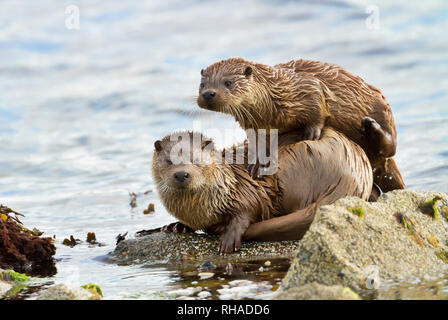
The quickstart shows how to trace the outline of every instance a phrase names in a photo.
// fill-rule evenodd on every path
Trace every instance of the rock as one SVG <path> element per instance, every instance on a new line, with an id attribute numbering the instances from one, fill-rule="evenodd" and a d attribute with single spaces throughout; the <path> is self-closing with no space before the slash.
<path id="1" fill-rule="evenodd" d="M 53 286 L 44 291 L 36 300 L 99 300 L 102 298 L 98 294 L 94 294 L 90 291 L 86 289 L 80 287 L 70 286 L 61 283 Z"/>
<path id="2" fill-rule="evenodd" d="M 273 298 L 276 300 L 360 300 L 359 295 L 354 292 L 349 288 L 338 285 L 330 286 L 323 285 L 316 282 L 312 282 L 300 287 L 295 287 L 282 292 Z"/>
<path id="3" fill-rule="evenodd" d="M 184 265 L 189 262 L 195 263 L 208 261 L 215 264 L 224 261 L 231 261 L 260 260 L 291 257 L 298 245 L 298 241 L 264 242 L 243 242 L 240 251 L 230 255 L 220 256 L 218 252 L 218 237 L 196 233 L 178 234 L 162 232 L 157 232 L 146 236 L 120 241 L 110 256 L 110 261 L 120 264 L 132 264 L 150 262 L 166 263 Z"/>
<path id="4" fill-rule="evenodd" d="M 13 270 L 6 270 L 0 269 L 0 280 L 2 280 L 10 282 L 16 282 L 14 283 L 21 282 L 25 282 L 30 280 L 30 278 L 24 274 L 16 272 Z"/>
<path id="5" fill-rule="evenodd" d="M 0 281 L 0 299 L 2 299 L 5 295 L 13 286 L 13 284 L 9 282 L 1 280 Z"/>
<path id="6" fill-rule="evenodd" d="M 24 274 L 18 273 L 13 270 L 6 270 L 0 269 L 0 299 L 5 298 L 13 298 L 20 293 L 22 289 L 26 288 L 28 286 L 27 282 L 31 279 Z"/>
<path id="7" fill-rule="evenodd" d="M 329 286 L 339 285 L 350 288 L 364 297 L 375 297 L 379 291 L 399 283 L 441 278 L 448 269 L 447 261 L 448 243 L 447 239 L 448 229 L 447 217 L 443 212 L 448 203 L 448 193 L 420 192 L 405 190 L 397 190 L 382 195 L 378 202 L 370 203 L 354 197 L 343 198 L 331 205 L 323 206 L 319 209 L 309 230 L 301 241 L 289 270 L 282 282 L 280 292 L 297 287 L 301 288 L 314 282 Z M 421 205 L 439 195 L 441 199 L 435 205 L 442 213 L 437 219 L 422 212 Z M 362 212 L 361 216 L 353 212 Z"/>

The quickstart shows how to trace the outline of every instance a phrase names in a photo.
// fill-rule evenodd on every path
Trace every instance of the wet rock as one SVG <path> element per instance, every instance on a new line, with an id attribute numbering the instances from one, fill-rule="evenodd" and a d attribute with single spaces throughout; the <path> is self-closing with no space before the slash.
<path id="1" fill-rule="evenodd" d="M 10 282 L 6 281 L 0 279 L 0 299 L 2 299 L 5 295 L 13 286 L 14 285 Z"/>
<path id="2" fill-rule="evenodd" d="M 66 285 L 67 284 L 58 284 L 49 288 L 42 293 L 36 300 L 100 300 L 102 296 L 93 293 L 87 289 L 79 287 Z"/>
<path id="3" fill-rule="evenodd" d="M 339 285 L 350 288 L 364 297 L 376 298 L 379 290 L 383 290 L 399 283 L 440 278 L 447 272 L 448 264 L 443 258 L 448 251 L 448 220 L 444 217 L 435 218 L 422 212 L 421 208 L 423 203 L 438 196 L 442 198 L 435 204 L 439 210 L 448 204 L 448 193 L 420 192 L 405 190 L 398 190 L 382 195 L 376 203 L 365 202 L 358 198 L 350 197 L 338 200 L 335 204 L 321 207 L 318 211 L 310 229 L 301 241 L 289 270 L 282 282 L 280 290 L 284 291 L 316 282 L 329 286 Z M 363 212 L 362 216 L 352 212 Z"/>
<path id="4" fill-rule="evenodd" d="M 24 274 L 18 273 L 13 270 L 4 270 L 0 269 L 0 299 L 5 298 L 13 298 L 20 293 L 22 289 L 26 288 L 28 286 L 27 282 L 31 279 Z"/>
<path id="5" fill-rule="evenodd" d="M 213 270 L 216 269 L 216 265 L 215 265 L 209 261 L 207 261 L 203 263 L 198 269 L 201 271 Z"/>
<path id="6" fill-rule="evenodd" d="M 340 285 L 328 286 L 313 282 L 300 287 L 295 287 L 282 292 L 273 298 L 275 300 L 360 300 L 359 295 L 349 288 Z"/>
<path id="7" fill-rule="evenodd" d="M 214 264 L 224 261 L 238 261 L 255 260 L 291 257 L 298 245 L 298 241 L 264 242 L 244 242 L 239 252 L 230 255 L 222 256 L 218 255 L 218 237 L 202 234 L 195 233 L 179 234 L 160 232 L 156 232 L 146 236 L 120 241 L 110 256 L 110 261 L 120 264 L 132 264 L 150 262 L 167 263 L 174 264 L 178 263 L 183 265 L 189 262 L 194 263 L 200 262 L 201 264 L 207 261 Z"/>

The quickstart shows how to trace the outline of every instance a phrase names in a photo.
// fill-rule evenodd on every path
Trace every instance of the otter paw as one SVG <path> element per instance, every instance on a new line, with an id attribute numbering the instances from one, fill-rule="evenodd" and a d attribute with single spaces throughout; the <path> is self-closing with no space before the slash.
<path id="1" fill-rule="evenodd" d="M 219 253 L 222 255 L 226 254 L 230 254 L 234 252 L 237 252 L 240 248 L 242 240 L 241 237 L 238 237 L 232 233 L 225 233 L 227 234 L 223 234 L 220 238 L 219 247 Z"/>
<path id="2" fill-rule="evenodd" d="M 319 140 L 321 136 L 322 128 L 317 126 L 305 126 L 303 132 L 303 140 Z"/>
<path id="3" fill-rule="evenodd" d="M 382 130 L 380 125 L 372 118 L 368 117 L 367 117 L 361 121 L 361 132 L 366 135 L 371 134 L 376 132 L 380 132 Z"/>
<path id="4" fill-rule="evenodd" d="M 194 230 L 187 226 L 179 222 L 176 222 L 162 227 L 160 230 L 164 232 L 181 233 L 182 233 L 194 232 Z"/>

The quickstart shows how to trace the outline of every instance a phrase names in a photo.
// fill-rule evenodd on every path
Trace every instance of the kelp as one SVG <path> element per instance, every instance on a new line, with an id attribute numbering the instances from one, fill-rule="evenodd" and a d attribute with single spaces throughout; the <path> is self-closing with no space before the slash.
<path id="1" fill-rule="evenodd" d="M 5 269 L 11 269 L 17 272 L 24 272 L 32 274 L 51 275 L 56 272 L 53 257 L 56 251 L 52 238 L 39 236 L 43 233 L 36 229 L 30 230 L 24 227 L 19 218 L 25 215 L 0 204 L 0 268 Z"/>

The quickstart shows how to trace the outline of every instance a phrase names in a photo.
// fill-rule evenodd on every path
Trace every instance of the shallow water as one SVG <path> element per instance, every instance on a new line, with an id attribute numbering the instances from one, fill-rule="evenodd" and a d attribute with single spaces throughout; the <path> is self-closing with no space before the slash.
<path id="1" fill-rule="evenodd" d="M 272 64 L 295 58 L 315 59 L 339 64 L 382 90 L 393 110 L 398 131 L 397 163 L 409 188 L 417 190 L 448 191 L 448 38 L 448 4 L 443 1 L 377 1 L 377 7 L 370 7 L 368 1 L 163 1 L 76 1 L 80 10 L 80 29 L 67 30 L 65 9 L 72 1 L 41 0 L 38 5 L 23 1 L 1 1 L 0 6 L 0 143 L 2 150 L 0 161 L 0 202 L 25 214 L 25 226 L 36 227 L 57 238 L 57 275 L 43 279 L 43 284 L 66 282 L 81 284 L 92 282 L 100 284 L 107 299 L 154 297 L 153 292 L 162 293 L 182 287 L 178 271 L 158 266 L 150 268 L 116 266 L 94 259 L 113 250 L 116 234 L 152 228 L 174 221 L 166 212 L 154 192 L 138 197 L 138 208 L 131 209 L 128 192 L 142 193 L 153 188 L 150 173 L 150 162 L 154 140 L 174 130 L 193 127 L 193 121 L 200 121 L 202 131 L 214 133 L 211 129 L 232 129 L 240 140 L 244 134 L 230 117 L 199 110 L 195 103 L 200 69 L 221 58 L 237 56 Z M 73 235 L 83 240 L 90 230 L 107 246 L 89 248 L 86 243 L 70 248 L 61 244 L 63 238 Z M 156 214 L 143 215 L 142 211 L 151 202 L 155 204 Z M 379 20 L 372 20 L 371 9 L 379 11 Z M 37 294 L 29 291 L 23 298 L 34 298 Z"/>

